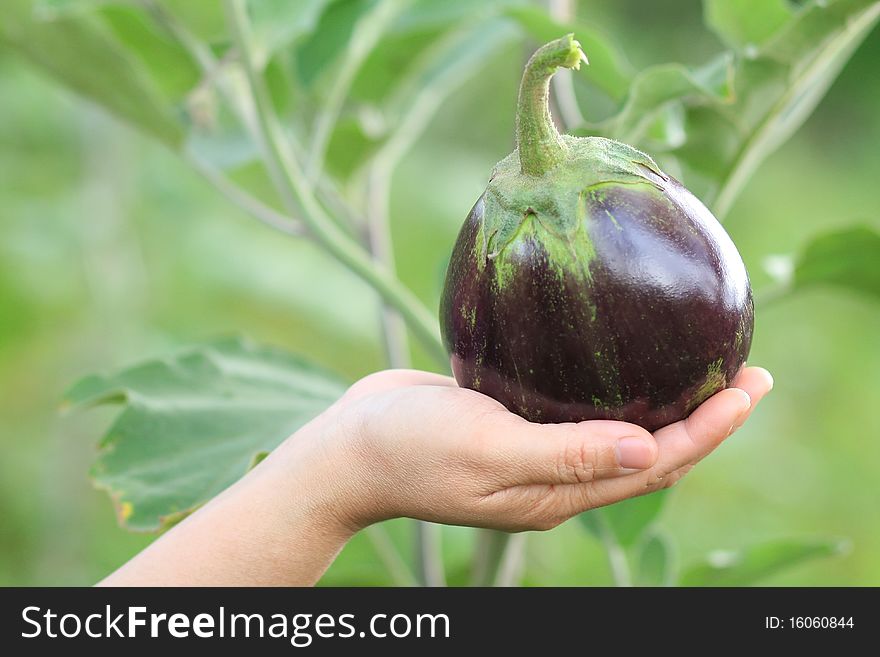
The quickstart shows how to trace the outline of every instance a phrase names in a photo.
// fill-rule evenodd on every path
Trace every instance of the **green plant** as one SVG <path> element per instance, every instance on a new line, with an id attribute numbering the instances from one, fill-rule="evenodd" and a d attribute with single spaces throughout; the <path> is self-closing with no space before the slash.
<path id="1" fill-rule="evenodd" d="M 215 4 L 157 0 L 118 3 L 111 0 L 13 0 L 5 8 L 0 37 L 59 80 L 182 155 L 229 200 L 284 233 L 316 242 L 377 291 L 387 304 L 383 319 L 390 363 L 403 366 L 413 353 L 420 364 L 433 357 L 437 368 L 447 367 L 432 314 L 395 276 L 388 226 L 388 191 L 397 162 L 427 127 L 441 103 L 497 53 L 524 40 L 534 44 L 574 30 L 594 62 L 581 76 L 615 108 L 601 123 L 586 124 L 577 105 L 577 81 L 561 77 L 555 86 L 559 115 L 577 135 L 601 134 L 632 143 L 656 155 L 664 169 L 686 182 L 722 219 L 758 164 L 800 126 L 880 15 L 880 3 L 854 0 L 813 1 L 795 10 L 785 2 L 706 1 L 709 24 L 731 49 L 699 69 L 664 63 L 633 74 L 608 42 L 570 18 L 551 18 L 541 6 L 520 1 L 452 2 L 440 13 L 425 1 L 231 1 L 223 13 Z M 240 342 L 203 346 L 103 378 L 86 379 L 71 391 L 71 403 L 125 403 L 125 408 L 108 434 L 93 476 L 113 492 L 123 525 L 157 531 L 212 495 L 217 489 L 163 465 L 164 450 L 196 447 L 171 440 L 176 436 L 218 431 L 222 422 L 243 438 L 241 453 L 226 464 L 229 482 L 345 385 L 312 366 Z M 808 285 L 833 284 L 877 296 L 878 232 L 863 226 L 822 236 L 789 262 L 773 289 L 758 290 L 758 302 L 776 301 Z M 617 581 L 669 581 L 675 553 L 653 528 L 663 499 L 655 496 L 584 515 L 584 523 L 605 543 Z M 275 392 L 280 400 L 287 389 L 317 391 L 289 407 L 281 403 L 255 427 L 221 414 L 224 399 Z M 419 534 L 419 581 L 440 582 L 436 528 L 423 527 Z M 506 537 L 484 533 L 479 552 L 486 582 L 495 581 Z M 173 402 L 183 386 L 198 390 L 204 404 L 188 410 Z M 381 527 L 373 530 L 374 542 L 403 582 L 407 577 L 388 553 Z M 166 421 L 178 428 L 156 443 L 150 427 Z M 179 463 L 210 463 L 208 452 L 194 452 Z M 284 373 L 261 380 L 267 360 Z M 784 551 L 773 551 L 774 566 L 791 562 Z M 419 342 L 410 348 L 401 321 Z M 711 580 L 693 575 L 688 584 Z M 797 558 L 823 553 L 804 550 Z"/>

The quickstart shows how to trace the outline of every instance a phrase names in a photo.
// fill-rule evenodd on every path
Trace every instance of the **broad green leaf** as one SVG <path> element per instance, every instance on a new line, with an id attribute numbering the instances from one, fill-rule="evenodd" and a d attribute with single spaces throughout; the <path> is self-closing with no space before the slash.
<path id="1" fill-rule="evenodd" d="M 813 559 L 840 555 L 849 549 L 846 541 L 826 539 L 824 540 L 780 540 L 738 550 L 711 552 L 704 561 L 691 567 L 684 572 L 680 581 L 681 586 L 750 586 L 797 565 Z"/>
<path id="2" fill-rule="evenodd" d="M 0 25 L 0 38 L 21 52 L 33 62 L 78 93 L 96 102 L 121 118 L 170 145 L 178 145 L 182 136 L 181 130 L 148 72 L 114 36 L 97 17 L 87 14 L 62 15 L 55 20 L 41 20 L 35 17 L 29 0 L 11 0 L 4 4 L 3 15 Z"/>
<path id="3" fill-rule="evenodd" d="M 675 580 L 676 557 L 674 548 L 670 539 L 665 533 L 656 530 L 645 536 L 636 549 L 636 570 L 634 583 L 638 586 L 648 586 L 655 587 L 672 586 Z"/>
<path id="4" fill-rule="evenodd" d="M 794 262 L 793 277 L 793 290 L 820 284 L 827 284 L 845 288 L 868 295 L 880 301 L 880 231 L 870 226 L 855 226 L 822 235 L 813 239 L 801 252 Z"/>
<path id="5" fill-rule="evenodd" d="M 119 403 L 124 408 L 100 443 L 100 455 L 91 472 L 95 483 L 111 495 L 121 523 L 131 530 L 154 531 L 181 517 L 231 485 L 288 436 L 332 404 L 345 391 L 345 384 L 334 376 L 300 358 L 281 351 L 233 339 L 184 350 L 170 357 L 149 361 L 108 376 L 90 376 L 77 383 L 66 395 L 66 404 L 77 406 Z"/>
<path id="6" fill-rule="evenodd" d="M 704 0 L 706 22 L 720 38 L 732 47 L 740 49 L 758 46 L 783 26 L 791 18 L 792 10 L 788 0 Z"/>
<path id="7" fill-rule="evenodd" d="M 530 5 L 511 7 L 504 12 L 516 21 L 535 42 L 543 44 L 568 33 L 574 33 L 576 38 L 580 43 L 590 62 L 590 66 L 583 68 L 577 75 L 590 81 L 616 101 L 621 101 L 626 95 L 633 76 L 631 68 L 623 54 L 613 47 L 609 41 L 595 30 L 582 24 L 572 22 L 562 23 L 554 19 L 541 7 Z"/>
<path id="8" fill-rule="evenodd" d="M 657 520 L 662 509 L 668 491 L 663 490 L 651 494 L 622 501 L 607 507 L 596 509 L 582 513 L 578 517 L 584 527 L 591 533 L 601 539 L 605 531 L 610 532 L 612 538 L 623 547 L 632 547 L 639 539 Z"/>

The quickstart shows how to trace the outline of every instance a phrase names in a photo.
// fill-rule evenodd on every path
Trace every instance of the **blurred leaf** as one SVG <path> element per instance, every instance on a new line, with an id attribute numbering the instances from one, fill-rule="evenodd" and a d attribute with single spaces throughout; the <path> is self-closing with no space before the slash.
<path id="1" fill-rule="evenodd" d="M 308 164 L 306 168 L 308 177 L 317 176 L 326 163 L 327 148 L 346 102 L 350 95 L 352 85 L 365 61 L 383 38 L 394 19 L 410 0 L 377 0 L 368 10 L 359 17 L 352 30 L 350 37 L 342 50 L 339 63 L 335 66 L 333 79 L 322 99 L 321 105 L 310 131 Z"/>
<path id="2" fill-rule="evenodd" d="M 704 0 L 706 22 L 726 44 L 738 49 L 758 46 L 783 26 L 791 17 L 792 9 L 787 0 Z"/>
<path id="3" fill-rule="evenodd" d="M 663 587 L 673 585 L 675 578 L 675 552 L 670 539 L 665 533 L 654 531 L 647 536 L 639 545 L 636 554 L 637 569 L 634 583 L 638 586 Z"/>
<path id="4" fill-rule="evenodd" d="M 178 21 L 196 38 L 211 43 L 218 41 L 226 38 L 227 22 L 222 2 L 193 2 L 193 0 L 154 0 L 160 7 L 166 11 Z"/>
<path id="5" fill-rule="evenodd" d="M 343 180 L 347 179 L 371 156 L 375 153 L 381 143 L 380 136 L 372 136 L 365 127 L 364 122 L 357 116 L 341 119 L 336 125 L 328 146 L 326 161 L 326 166 L 333 175 Z"/>
<path id="6" fill-rule="evenodd" d="M 820 236 L 812 240 L 795 260 L 793 272 L 793 290 L 819 284 L 831 284 L 865 294 L 880 301 L 880 231 L 870 226 L 854 226 Z"/>
<path id="7" fill-rule="evenodd" d="M 590 66 L 582 69 L 578 75 L 587 78 L 616 101 L 621 101 L 626 95 L 634 74 L 624 56 L 604 37 L 591 28 L 579 23 L 570 22 L 562 23 L 554 19 L 541 7 L 530 5 L 509 7 L 505 13 L 516 21 L 536 43 L 542 44 L 569 33 L 574 33 L 576 38 L 580 43 L 590 62 Z"/>
<path id="8" fill-rule="evenodd" d="M 119 41 L 144 70 L 149 72 L 149 76 L 166 98 L 169 104 L 177 105 L 181 103 L 185 95 L 196 86 L 200 78 L 200 71 L 186 50 L 151 18 L 139 10 L 122 6 L 110 6 L 99 12 Z"/>
<path id="9" fill-rule="evenodd" d="M 732 61 L 728 58 L 719 58 L 700 71 L 691 71 L 679 64 L 667 64 L 650 67 L 637 75 L 633 82 L 626 102 L 617 116 L 603 128 L 622 141 L 629 143 L 641 141 L 657 115 L 670 106 L 669 102 L 694 97 L 703 103 L 725 103 L 730 101 L 730 88 L 729 83 L 732 73 Z"/>
<path id="10" fill-rule="evenodd" d="M 100 443 L 101 453 L 91 473 L 96 484 L 112 496 L 121 523 L 131 530 L 157 530 L 216 495 L 246 473 L 262 456 L 334 402 L 345 391 L 345 384 L 329 373 L 291 354 L 233 339 L 188 349 L 171 357 L 142 363 L 109 376 L 90 376 L 77 383 L 66 396 L 67 405 L 123 404 L 124 409 Z"/>
<path id="11" fill-rule="evenodd" d="M 380 0 L 336 0 L 327 5 L 317 24 L 308 37 L 297 45 L 295 58 L 297 70 L 300 79 L 305 86 L 311 86 L 324 71 L 344 50 L 360 17 L 369 11 Z"/>
<path id="12" fill-rule="evenodd" d="M 331 0 L 248 0 L 248 4 L 255 44 L 260 50 L 260 57 L 263 62 L 267 61 L 271 54 L 283 47 L 290 45 L 299 37 L 314 30 L 322 13 Z"/>
<path id="13" fill-rule="evenodd" d="M 341 121 L 328 150 L 328 165 L 335 171 L 343 174 L 353 172 L 362 162 L 356 158 L 370 156 L 381 148 L 384 157 L 398 157 L 420 136 L 447 97 L 473 76 L 478 75 L 485 61 L 516 37 L 516 30 L 502 18 L 488 18 L 446 33 L 416 57 L 408 72 L 391 93 L 382 113 L 370 112 L 360 114 L 357 121 Z M 371 120 L 379 124 L 372 128 L 366 123 Z"/>
<path id="14" fill-rule="evenodd" d="M 393 21 L 365 60 L 351 88 L 351 99 L 375 105 L 381 105 L 401 81 L 409 77 L 412 71 L 418 68 L 426 52 L 445 36 L 500 17 L 506 7 L 520 3 L 524 0 L 486 0 L 478 4 L 468 0 L 451 0 L 439 3 L 434 0 L 408 0 L 396 14 Z"/>
<path id="15" fill-rule="evenodd" d="M 601 538 L 602 532 L 606 529 L 610 531 L 617 543 L 624 547 L 632 547 L 639 539 L 656 521 L 660 514 L 668 491 L 662 490 L 644 496 L 628 499 L 609 506 L 588 511 L 578 516 L 583 526 L 596 537 Z"/>
<path id="16" fill-rule="evenodd" d="M 475 13 L 482 16 L 515 4 L 522 4 L 523 0 L 481 0 L 478 6 L 473 0 L 413 0 L 410 7 L 398 17 L 392 31 L 410 33 L 428 30 L 435 31 L 474 17 Z"/>
<path id="17" fill-rule="evenodd" d="M 94 15 L 64 15 L 52 21 L 39 20 L 32 15 L 30 0 L 11 0 L 4 4 L 3 20 L 0 24 L 0 39 L 9 43 L 32 61 L 78 93 L 102 105 L 113 113 L 168 144 L 176 145 L 181 141 L 182 133 L 170 110 L 162 101 L 159 91 L 144 68 Z"/>
<path id="18" fill-rule="evenodd" d="M 829 0 L 823 3 L 817 0 L 802 9 L 763 45 L 754 59 L 749 58 L 749 53 L 740 55 L 734 84 L 737 100 L 731 116 L 736 118 L 715 136 L 715 141 L 728 140 L 733 148 L 719 148 L 723 160 L 712 165 L 718 169 L 717 186 L 709 198 L 717 213 L 722 216 L 726 214 L 742 187 L 761 162 L 792 135 L 812 112 L 857 47 L 871 30 L 880 16 L 880 3 L 875 0 Z M 687 160 L 688 151 L 683 149 L 679 153 Z M 711 126 L 720 127 L 720 123 L 710 122 Z"/>
<path id="19" fill-rule="evenodd" d="M 723 218 L 748 179 L 764 159 L 790 137 L 808 117 L 838 75 L 840 70 L 880 17 L 880 3 L 876 0 L 814 0 L 792 12 L 783 24 L 780 7 L 755 10 L 775 17 L 766 24 L 752 25 L 747 2 L 721 2 L 707 5 L 707 18 L 725 26 L 730 41 L 737 46 L 732 64 L 727 54 L 696 71 L 688 71 L 675 64 L 651 67 L 639 74 L 619 115 L 600 127 L 606 135 L 629 141 L 647 150 L 657 145 L 657 138 L 667 132 L 679 142 L 661 143 L 660 164 L 676 173 Z M 656 122 L 668 118 L 676 122 L 667 129 Z M 683 121 L 681 112 L 669 111 L 670 104 L 676 104 L 684 110 Z"/>
<path id="20" fill-rule="evenodd" d="M 686 570 L 682 575 L 680 585 L 685 586 L 749 586 L 794 566 L 813 559 L 839 555 L 847 551 L 848 543 L 844 541 L 827 539 L 814 541 L 796 540 L 782 540 L 733 551 L 718 551 L 710 553 L 704 561 Z"/>
<path id="21" fill-rule="evenodd" d="M 515 33 L 505 21 L 497 18 L 490 18 L 452 30 L 418 57 L 408 76 L 401 81 L 389 101 L 389 114 L 392 125 L 396 126 L 401 118 L 413 112 L 413 107 L 422 98 L 434 94 L 443 97 L 472 77 L 478 74 L 482 64 L 502 46 L 513 41 Z"/>
<path id="22" fill-rule="evenodd" d="M 65 14 L 72 14 L 82 12 L 88 12 L 102 6 L 114 4 L 124 4 L 128 0 L 36 0 L 32 2 L 35 15 L 41 19 L 46 19 L 50 20 L 55 19 Z"/>

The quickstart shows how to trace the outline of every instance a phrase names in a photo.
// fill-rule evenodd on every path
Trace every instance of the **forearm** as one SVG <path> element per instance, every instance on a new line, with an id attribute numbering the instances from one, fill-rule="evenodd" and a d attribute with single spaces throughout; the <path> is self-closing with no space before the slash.
<path id="1" fill-rule="evenodd" d="M 312 585 L 318 580 L 356 529 L 338 515 L 344 493 L 339 487 L 337 464 L 323 452 L 315 426 L 297 433 L 245 477 L 157 540 L 149 547 L 100 583 L 106 586 L 208 586 Z"/>

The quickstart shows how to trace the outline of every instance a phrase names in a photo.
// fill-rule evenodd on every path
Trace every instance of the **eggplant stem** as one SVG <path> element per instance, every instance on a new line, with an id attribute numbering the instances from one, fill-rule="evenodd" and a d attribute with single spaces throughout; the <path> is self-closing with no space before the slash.
<path id="1" fill-rule="evenodd" d="M 539 176 L 562 163 L 567 155 L 567 150 L 553 122 L 549 106 L 550 80 L 559 67 L 578 69 L 587 59 L 574 35 L 568 34 L 541 47 L 533 54 L 526 65 L 519 91 L 517 113 L 517 145 L 522 173 L 535 176 Z"/>

